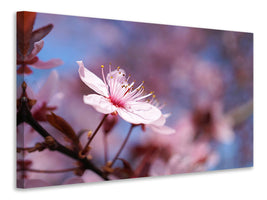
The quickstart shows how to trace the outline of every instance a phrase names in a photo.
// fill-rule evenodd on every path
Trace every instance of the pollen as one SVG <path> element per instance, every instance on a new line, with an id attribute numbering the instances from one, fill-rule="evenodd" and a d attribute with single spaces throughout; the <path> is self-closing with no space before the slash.
<path id="1" fill-rule="evenodd" d="M 112 79 L 113 79 L 113 76 L 109 77 Z"/>
<path id="2" fill-rule="evenodd" d="M 87 137 L 90 138 L 92 134 L 92 131 L 90 129 L 87 134 Z"/>
<path id="3" fill-rule="evenodd" d="M 101 65 L 101 68 L 104 68 L 104 65 Z"/>

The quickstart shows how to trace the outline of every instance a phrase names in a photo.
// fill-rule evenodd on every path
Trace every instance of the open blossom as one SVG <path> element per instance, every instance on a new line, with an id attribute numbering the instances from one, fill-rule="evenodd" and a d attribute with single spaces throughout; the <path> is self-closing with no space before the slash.
<path id="1" fill-rule="evenodd" d="M 128 77 L 126 80 L 126 75 L 124 71 L 118 67 L 117 70 L 112 71 L 110 70 L 105 79 L 104 72 L 104 66 L 102 64 L 102 71 L 103 81 L 90 71 L 85 68 L 82 61 L 77 61 L 79 68 L 79 74 L 82 81 L 89 87 L 99 94 L 90 94 L 83 97 L 84 103 L 92 106 L 99 112 L 106 114 L 114 113 L 118 113 L 123 119 L 133 124 L 148 124 L 159 119 L 162 114 L 158 108 L 147 102 L 144 102 L 144 99 L 153 94 L 151 93 L 143 95 L 144 92 L 143 83 L 139 85 L 136 89 L 132 89 L 135 82 L 128 84 Z"/>

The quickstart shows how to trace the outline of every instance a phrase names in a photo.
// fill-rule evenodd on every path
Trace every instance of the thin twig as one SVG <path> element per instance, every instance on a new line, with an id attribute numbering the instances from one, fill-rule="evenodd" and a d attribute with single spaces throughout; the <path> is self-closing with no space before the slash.
<path id="1" fill-rule="evenodd" d="M 103 138 L 104 148 L 104 163 L 107 163 L 108 161 L 108 145 L 107 138 L 107 134 L 103 134 Z"/>
<path id="2" fill-rule="evenodd" d="M 104 115 L 103 119 L 101 121 L 98 126 L 95 130 L 91 137 L 90 137 L 83 150 L 82 149 L 82 153 L 83 155 L 87 153 L 87 151 L 88 147 L 97 133 L 100 128 L 104 122 L 106 118 L 108 115 L 107 113 L 106 115 Z"/>
<path id="3" fill-rule="evenodd" d="M 130 136 L 133 129 L 136 125 L 132 124 L 131 125 L 131 126 L 125 139 L 122 145 L 115 156 L 110 165 L 111 168 L 115 162 L 118 158 L 120 154 L 125 146 Z"/>

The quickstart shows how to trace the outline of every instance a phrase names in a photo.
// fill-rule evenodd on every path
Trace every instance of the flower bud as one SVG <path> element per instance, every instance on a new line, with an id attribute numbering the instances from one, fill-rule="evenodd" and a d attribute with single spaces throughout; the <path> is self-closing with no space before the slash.
<path id="1" fill-rule="evenodd" d="M 106 134 L 108 134 L 114 127 L 117 123 L 118 121 L 118 116 L 116 115 L 111 114 L 109 115 L 108 115 L 104 122 L 103 127 L 105 135 Z"/>

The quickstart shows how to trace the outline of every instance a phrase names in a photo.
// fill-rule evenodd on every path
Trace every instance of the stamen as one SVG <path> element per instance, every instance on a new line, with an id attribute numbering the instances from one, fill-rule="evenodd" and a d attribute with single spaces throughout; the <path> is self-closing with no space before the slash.
<path id="1" fill-rule="evenodd" d="M 106 86 L 107 87 L 109 86 L 107 85 L 104 73 L 104 65 L 101 65 L 102 77 L 103 80 Z"/>
<path id="2" fill-rule="evenodd" d="M 109 73 L 111 73 L 111 63 L 109 63 Z"/>

